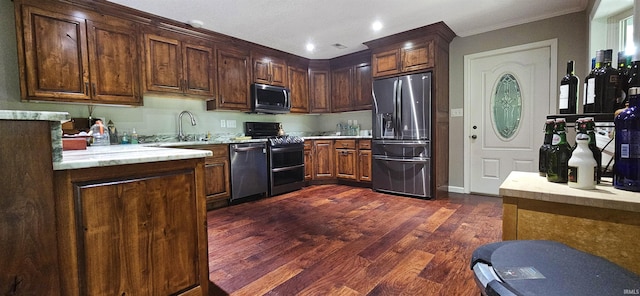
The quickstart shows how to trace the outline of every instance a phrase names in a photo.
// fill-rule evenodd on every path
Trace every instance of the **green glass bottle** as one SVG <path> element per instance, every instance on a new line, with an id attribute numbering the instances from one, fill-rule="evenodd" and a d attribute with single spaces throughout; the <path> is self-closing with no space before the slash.
<path id="1" fill-rule="evenodd" d="M 585 122 L 584 121 L 586 133 L 589 137 L 588 147 L 589 147 L 597 164 L 596 169 L 597 183 L 600 184 L 602 175 L 602 151 L 597 147 L 596 143 L 595 126 L 595 122 L 593 117 L 584 118 Z"/>
<path id="2" fill-rule="evenodd" d="M 554 133 L 547 163 L 547 180 L 551 182 L 562 183 L 568 183 L 568 161 L 571 156 L 571 148 L 566 139 L 566 122 L 564 118 L 557 118 L 555 121 Z"/>
<path id="3" fill-rule="evenodd" d="M 555 121 L 552 119 L 548 119 L 545 123 L 544 134 L 545 132 L 544 140 L 539 150 L 539 172 L 540 176 L 546 176 L 547 170 L 547 163 L 549 151 L 551 148 L 551 144 L 554 132 Z"/>

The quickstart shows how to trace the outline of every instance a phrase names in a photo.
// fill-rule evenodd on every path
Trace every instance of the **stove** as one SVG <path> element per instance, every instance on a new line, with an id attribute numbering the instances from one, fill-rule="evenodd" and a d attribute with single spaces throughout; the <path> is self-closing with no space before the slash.
<path id="1" fill-rule="evenodd" d="M 282 130 L 282 124 L 275 122 L 245 122 L 245 135 L 254 138 L 264 138 L 267 142 L 267 149 L 269 185 L 269 196 L 278 195 L 284 193 L 301 189 L 304 185 L 304 139 L 297 136 L 277 136 Z"/>

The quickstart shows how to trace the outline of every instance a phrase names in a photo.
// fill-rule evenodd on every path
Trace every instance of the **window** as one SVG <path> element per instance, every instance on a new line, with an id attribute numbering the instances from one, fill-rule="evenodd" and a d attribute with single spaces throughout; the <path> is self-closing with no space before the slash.
<path id="1" fill-rule="evenodd" d="M 635 52 L 635 46 L 633 40 L 633 16 L 629 16 L 619 21 L 619 48 L 624 50 L 626 55 L 633 55 Z"/>

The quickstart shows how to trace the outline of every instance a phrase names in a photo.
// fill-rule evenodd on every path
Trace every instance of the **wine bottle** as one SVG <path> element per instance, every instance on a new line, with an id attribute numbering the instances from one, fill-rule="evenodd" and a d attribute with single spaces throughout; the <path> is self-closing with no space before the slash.
<path id="1" fill-rule="evenodd" d="M 576 137 L 577 148 L 573 152 L 568 162 L 568 183 L 569 187 L 581 189 L 595 189 L 596 185 L 596 161 L 588 147 L 589 137 L 585 134 L 580 133 Z"/>
<path id="2" fill-rule="evenodd" d="M 619 189 L 640 192 L 640 114 L 639 110 L 640 96 L 640 87 L 631 87 L 629 90 L 629 107 L 616 116 L 615 121 L 615 145 L 614 183 L 614 187 Z"/>
<path id="3" fill-rule="evenodd" d="M 574 61 L 572 60 L 567 63 L 567 71 L 565 76 L 561 80 L 560 85 L 559 106 L 559 110 L 560 114 L 577 114 L 578 87 L 579 81 L 578 77 L 574 73 Z"/>
<path id="4" fill-rule="evenodd" d="M 616 103 L 615 109 L 625 108 L 624 107 L 626 103 L 628 94 L 630 73 L 629 70 L 630 66 L 630 57 L 624 55 L 624 52 L 618 52 L 618 86 L 616 90 Z"/>
<path id="5" fill-rule="evenodd" d="M 545 134 L 543 143 L 539 150 L 539 172 L 540 176 L 546 176 L 547 172 L 547 161 L 550 148 L 551 150 L 551 145 L 553 136 L 555 121 L 552 119 L 548 119 L 545 123 L 544 132 Z"/>
<path id="6" fill-rule="evenodd" d="M 616 109 L 616 102 L 617 100 L 616 91 L 618 87 L 618 73 L 617 69 L 612 68 L 612 50 L 609 49 L 604 51 L 602 64 L 600 70 L 596 74 L 596 99 L 594 112 L 599 113 L 613 113 Z"/>
<path id="7" fill-rule="evenodd" d="M 568 161 L 571 155 L 571 148 L 566 139 L 566 122 L 564 118 L 557 118 L 555 121 L 555 125 L 551 148 L 549 152 L 549 156 L 547 162 L 547 180 L 551 182 L 562 183 L 567 183 L 568 179 Z"/>
<path id="8" fill-rule="evenodd" d="M 596 58 L 592 59 L 592 64 L 590 73 L 585 77 L 584 88 L 583 113 L 592 113 L 595 111 L 596 89 L 596 84 L 595 75 L 599 68 L 602 60 L 602 54 L 600 50 L 596 54 Z"/>

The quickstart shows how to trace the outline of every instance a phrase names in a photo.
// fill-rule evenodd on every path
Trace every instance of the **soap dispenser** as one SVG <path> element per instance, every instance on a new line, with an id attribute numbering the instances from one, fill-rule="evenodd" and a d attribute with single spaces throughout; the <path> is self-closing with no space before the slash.
<path id="1" fill-rule="evenodd" d="M 109 133 L 107 127 L 105 127 L 101 120 L 96 120 L 94 124 L 91 128 L 90 131 L 93 141 L 92 145 L 98 146 L 109 145 L 110 145 L 110 140 Z"/>

